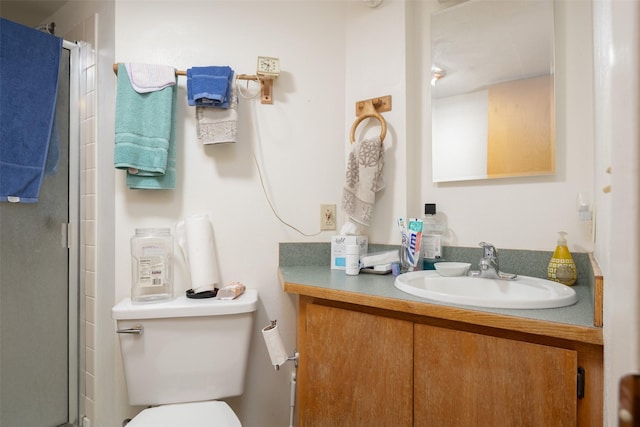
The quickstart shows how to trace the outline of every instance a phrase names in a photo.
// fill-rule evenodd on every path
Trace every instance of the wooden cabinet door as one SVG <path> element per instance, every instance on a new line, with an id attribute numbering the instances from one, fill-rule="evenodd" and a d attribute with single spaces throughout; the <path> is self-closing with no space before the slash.
<path id="1" fill-rule="evenodd" d="M 465 426 L 499 426 L 503 427 L 518 426 L 536 427 L 547 426 L 576 426 L 577 408 L 577 355 L 576 351 L 425 325 L 415 324 L 414 356 L 415 384 L 415 426 Z"/>
<path id="2" fill-rule="evenodd" d="M 300 398 L 300 425 L 310 427 L 342 427 L 357 426 L 396 427 L 411 426 L 413 417 L 413 323 L 370 314 L 313 304 L 306 305 L 306 330 L 301 353 L 299 374 Z"/>

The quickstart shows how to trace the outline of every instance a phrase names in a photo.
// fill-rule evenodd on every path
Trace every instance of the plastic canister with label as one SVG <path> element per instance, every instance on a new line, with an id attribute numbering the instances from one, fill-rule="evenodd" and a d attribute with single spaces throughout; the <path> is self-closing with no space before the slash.
<path id="1" fill-rule="evenodd" d="M 136 230 L 135 234 L 131 239 L 132 271 L 132 278 L 131 299 L 132 303 L 138 303 L 157 302 L 173 298 L 173 238 L 169 228 L 145 228 Z"/>

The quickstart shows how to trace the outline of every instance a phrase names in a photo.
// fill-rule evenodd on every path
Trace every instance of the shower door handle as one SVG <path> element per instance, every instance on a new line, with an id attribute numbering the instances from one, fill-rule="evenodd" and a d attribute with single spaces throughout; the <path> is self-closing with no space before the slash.
<path id="1" fill-rule="evenodd" d="M 129 334 L 142 335 L 143 331 L 143 326 L 138 324 L 130 328 L 120 329 L 119 328 L 116 332 L 120 334 Z"/>
<path id="2" fill-rule="evenodd" d="M 70 230 L 69 223 L 61 223 L 61 247 L 69 249 L 70 235 L 69 236 Z"/>

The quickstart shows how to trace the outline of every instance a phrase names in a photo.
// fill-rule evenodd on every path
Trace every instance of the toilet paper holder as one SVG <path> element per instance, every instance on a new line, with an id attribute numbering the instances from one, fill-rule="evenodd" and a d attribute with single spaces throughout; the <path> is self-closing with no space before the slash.
<path id="1" fill-rule="evenodd" d="M 289 356 L 284 347 L 277 324 L 277 320 L 272 320 L 269 325 L 263 328 L 262 332 L 268 352 L 275 370 L 279 370 L 280 366 L 289 361 L 293 361 L 296 368 L 298 367 L 299 353 L 295 350 L 293 355 Z"/>

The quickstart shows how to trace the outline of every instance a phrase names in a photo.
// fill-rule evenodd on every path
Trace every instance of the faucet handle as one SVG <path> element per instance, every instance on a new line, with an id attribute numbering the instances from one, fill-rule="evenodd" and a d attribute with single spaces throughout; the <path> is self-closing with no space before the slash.
<path id="1" fill-rule="evenodd" d="M 498 255 L 497 251 L 494 245 L 484 242 L 480 242 L 479 244 L 483 249 L 483 257 L 487 257 L 495 259 Z"/>
<path id="2" fill-rule="evenodd" d="M 480 260 L 479 264 L 480 272 L 470 272 L 470 275 L 475 276 L 505 280 L 516 280 L 518 276 L 517 274 L 510 274 L 501 272 L 499 267 L 498 252 L 494 245 L 484 242 L 480 242 L 479 244 L 483 249 L 483 256 Z"/>

